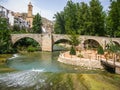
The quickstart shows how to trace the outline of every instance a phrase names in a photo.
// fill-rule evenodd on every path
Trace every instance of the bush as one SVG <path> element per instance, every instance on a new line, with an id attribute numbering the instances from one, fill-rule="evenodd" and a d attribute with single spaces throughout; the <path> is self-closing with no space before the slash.
<path id="1" fill-rule="evenodd" d="M 100 45 L 97 50 L 98 54 L 99 54 L 103 55 L 104 53 L 104 51 L 102 47 Z"/>
<path id="2" fill-rule="evenodd" d="M 27 49 L 28 52 L 33 52 L 37 50 L 35 47 L 31 46 L 30 45 Z"/>
<path id="3" fill-rule="evenodd" d="M 76 55 L 76 52 L 74 47 L 72 46 L 70 50 L 70 55 Z"/>
<path id="4" fill-rule="evenodd" d="M 83 55 L 81 54 L 79 54 L 78 57 L 83 58 Z"/>

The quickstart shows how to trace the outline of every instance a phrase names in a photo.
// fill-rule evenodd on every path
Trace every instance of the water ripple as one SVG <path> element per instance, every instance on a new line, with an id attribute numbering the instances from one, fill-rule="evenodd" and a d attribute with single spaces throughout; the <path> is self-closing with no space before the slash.
<path id="1" fill-rule="evenodd" d="M 4 84 L 8 86 L 6 87 L 19 87 L 17 86 L 24 87 L 30 87 L 35 85 L 39 83 L 40 84 L 45 84 L 45 80 L 48 78 L 44 75 L 43 76 L 43 72 L 42 74 L 43 70 L 38 70 L 32 69 L 34 70 L 22 71 L 15 73 L 9 73 L 1 75 L 0 76 L 0 84 L 1 84 L 5 83 Z"/>

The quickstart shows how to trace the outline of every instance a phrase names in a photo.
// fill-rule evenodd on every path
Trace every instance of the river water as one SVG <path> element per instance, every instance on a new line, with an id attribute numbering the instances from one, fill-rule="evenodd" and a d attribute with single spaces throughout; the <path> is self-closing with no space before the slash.
<path id="1" fill-rule="evenodd" d="M 0 90 L 120 90 L 120 75 L 115 74 L 111 74 L 104 70 L 89 70 L 85 68 L 76 66 L 74 66 L 63 64 L 57 61 L 57 59 L 59 55 L 59 51 L 54 51 L 56 52 L 38 52 L 30 53 L 18 54 L 14 54 L 13 57 L 9 58 L 7 61 L 6 65 L 10 68 L 12 68 L 16 70 L 13 72 L 9 72 L 1 73 L 0 76 Z"/>

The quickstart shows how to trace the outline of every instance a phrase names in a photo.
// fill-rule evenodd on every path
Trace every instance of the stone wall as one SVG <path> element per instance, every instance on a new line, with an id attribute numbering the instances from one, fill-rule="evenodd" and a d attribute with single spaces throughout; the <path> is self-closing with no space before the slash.
<path id="1" fill-rule="evenodd" d="M 60 54 L 58 60 L 60 62 L 66 64 L 80 66 L 85 67 L 89 69 L 103 69 L 102 65 L 101 65 L 100 61 L 96 60 L 91 60 L 83 58 L 76 58 L 72 57 L 74 58 L 69 58 L 64 56 L 64 52 L 63 54 Z"/>
<path id="2" fill-rule="evenodd" d="M 42 37 L 42 51 L 52 51 L 52 35 L 50 34 L 43 34 Z"/>

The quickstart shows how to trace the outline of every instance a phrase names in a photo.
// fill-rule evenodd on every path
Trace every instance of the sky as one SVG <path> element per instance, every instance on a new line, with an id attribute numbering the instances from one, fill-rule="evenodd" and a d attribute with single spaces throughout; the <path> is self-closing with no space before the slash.
<path id="1" fill-rule="evenodd" d="M 50 20 L 53 20 L 54 14 L 56 14 L 56 12 L 59 12 L 63 10 L 66 5 L 66 4 L 68 0 L 0 0 L 0 5 L 1 5 L 8 9 L 9 10 L 16 12 L 25 12 L 27 13 L 28 6 L 27 6 L 29 2 L 31 2 L 33 6 L 33 14 L 35 15 L 36 13 L 40 13 L 41 16 L 46 18 Z M 109 0 L 100 0 L 101 3 L 104 8 L 105 11 L 109 9 L 108 8 L 110 4 Z M 71 0 L 74 2 L 84 2 L 89 3 L 90 0 Z"/>

